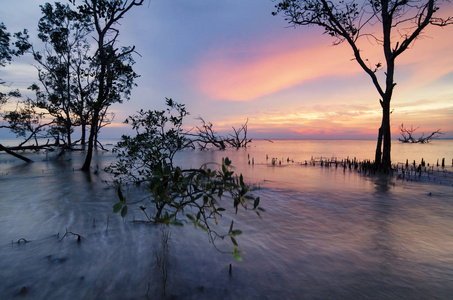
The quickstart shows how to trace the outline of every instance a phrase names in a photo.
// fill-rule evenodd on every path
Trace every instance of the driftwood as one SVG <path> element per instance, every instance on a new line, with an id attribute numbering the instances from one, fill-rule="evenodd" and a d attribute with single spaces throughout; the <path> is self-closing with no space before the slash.
<path id="1" fill-rule="evenodd" d="M 0 144 L 0 151 L 4 151 L 9 154 L 15 157 L 25 161 L 28 163 L 32 162 L 34 161 L 30 159 L 21 155 L 16 153 Z"/>

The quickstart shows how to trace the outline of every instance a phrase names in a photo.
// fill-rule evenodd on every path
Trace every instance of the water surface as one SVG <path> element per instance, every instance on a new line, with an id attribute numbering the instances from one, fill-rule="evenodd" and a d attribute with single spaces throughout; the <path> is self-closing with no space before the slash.
<path id="1" fill-rule="evenodd" d="M 114 189 L 102 181 L 110 179 L 101 169 L 114 159 L 111 153 L 99 152 L 95 158 L 91 175 L 78 171 L 83 161 L 83 153 L 74 152 L 57 161 L 51 160 L 52 153 L 36 153 L 31 155 L 36 163 L 26 164 L 0 153 L 0 294 L 2 299 L 272 299 L 451 299 L 453 288 L 453 188 L 450 178 L 443 177 L 442 172 L 420 181 L 402 180 L 395 177 L 367 176 L 353 171 L 300 164 L 314 156 L 367 159 L 374 146 L 373 141 L 358 141 L 354 144 L 341 142 L 256 141 L 249 149 L 201 152 L 183 152 L 177 162 L 188 167 L 195 167 L 205 162 L 219 162 L 223 156 L 231 157 L 238 173 L 242 172 L 250 183 L 260 188 L 253 193 L 261 198 L 261 206 L 266 209 L 261 220 L 252 211 L 228 212 L 220 223 L 228 225 L 232 217 L 243 233 L 238 239 L 240 249 L 246 252 L 243 262 L 236 262 L 232 256 L 219 253 L 209 242 L 204 232 L 189 226 L 169 228 L 132 222 L 143 218 L 138 208 L 132 210 L 125 221 L 112 212 L 112 206 L 117 200 Z M 432 163 L 443 156 L 451 162 L 450 144 L 437 146 L 429 148 L 394 146 L 395 157 L 405 162 L 404 153 L 419 155 L 409 160 L 425 160 Z M 146 196 L 146 190 L 130 186 L 125 192 L 130 200 Z M 231 244 L 219 241 L 217 247 L 231 251 Z M 279 161 L 274 165 L 270 162 L 273 157 Z M 78 243 L 77 234 L 83 238 Z"/>

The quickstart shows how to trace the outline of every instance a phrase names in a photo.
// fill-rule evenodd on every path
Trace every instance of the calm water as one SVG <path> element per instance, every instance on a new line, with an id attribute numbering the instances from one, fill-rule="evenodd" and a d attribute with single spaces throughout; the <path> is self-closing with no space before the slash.
<path id="1" fill-rule="evenodd" d="M 203 232 L 189 226 L 168 228 L 131 222 L 143 218 L 138 208 L 130 213 L 126 222 L 111 212 L 116 199 L 115 190 L 102 182 L 110 178 L 101 169 L 115 158 L 109 152 L 99 152 L 92 166 L 100 170 L 98 175 L 78 171 L 84 158 L 82 153 L 72 153 L 57 161 L 52 160 L 52 154 L 34 153 L 29 156 L 37 162 L 26 164 L 0 152 L 0 299 L 404 299 L 451 299 L 453 295 L 453 191 L 451 177 L 444 177 L 442 171 L 420 182 L 405 181 L 394 178 L 369 177 L 341 169 L 306 166 L 299 164 L 312 157 L 327 157 L 368 159 L 373 157 L 375 141 L 254 141 L 249 149 L 201 152 L 183 152 L 178 158 L 179 165 L 196 167 L 205 162 L 220 162 L 222 157 L 230 156 L 238 172 L 242 172 L 250 183 L 261 188 L 254 193 L 261 197 L 261 206 L 266 209 L 261 220 L 253 212 L 227 213 L 220 223 L 229 224 L 232 216 L 243 233 L 238 239 L 240 249 L 246 252 L 243 262 L 236 262 L 231 255 L 224 255 L 215 250 Z M 393 162 L 420 161 L 422 157 L 431 164 L 445 157 L 451 171 L 453 141 L 435 141 L 427 145 L 409 145 L 393 143 Z M 144 197 L 144 190 L 130 187 L 126 192 L 130 201 Z M 75 235 L 69 234 L 62 240 L 66 231 L 84 236 L 79 244 Z M 218 243 L 219 248 L 230 250 L 230 243 Z M 272 157 L 283 162 L 272 166 Z"/>

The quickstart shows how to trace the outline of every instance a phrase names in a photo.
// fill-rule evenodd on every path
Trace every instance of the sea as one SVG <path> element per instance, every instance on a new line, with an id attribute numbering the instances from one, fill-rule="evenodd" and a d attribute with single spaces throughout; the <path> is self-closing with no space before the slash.
<path id="1" fill-rule="evenodd" d="M 0 151 L 0 299 L 451 299 L 453 295 L 453 140 L 434 140 L 427 144 L 405 144 L 394 141 L 392 147 L 392 162 L 401 166 L 425 163 L 424 171 L 397 171 L 390 175 L 374 174 L 334 165 L 320 165 L 320 160 L 373 160 L 376 142 L 372 140 L 253 140 L 247 148 L 203 151 L 181 151 L 174 162 L 184 168 L 192 168 L 207 164 L 216 169 L 224 156 L 230 158 L 236 174 L 243 174 L 245 180 L 253 189 L 252 193 L 260 198 L 261 218 L 252 210 L 234 210 L 232 200 L 227 197 L 221 200 L 226 210 L 215 229 L 220 233 L 227 231 L 232 222 L 243 233 L 236 238 L 242 261 L 234 260 L 231 241 L 219 239 L 213 245 L 203 230 L 192 225 L 174 226 L 147 224 L 140 221 L 146 219 L 140 208 L 150 198 L 145 186 L 128 185 L 123 187 L 123 194 L 131 205 L 125 219 L 113 212 L 112 206 L 119 201 L 112 177 L 103 169 L 117 159 L 111 150 L 116 141 L 104 140 L 106 151 L 98 149 L 93 159 L 92 172 L 80 172 L 84 157 L 83 151 L 69 152 L 60 157 L 53 151 L 21 152 L 35 163 L 26 163 Z M 4 145 L 13 145 L 14 141 L 0 141 Z"/>

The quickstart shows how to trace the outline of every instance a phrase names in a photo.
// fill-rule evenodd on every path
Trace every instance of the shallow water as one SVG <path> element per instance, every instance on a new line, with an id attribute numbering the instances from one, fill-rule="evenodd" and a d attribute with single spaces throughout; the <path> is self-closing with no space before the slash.
<path id="1" fill-rule="evenodd" d="M 290 299 L 451 299 L 453 289 L 453 184 L 441 176 L 416 182 L 376 176 L 366 176 L 348 170 L 307 166 L 298 163 L 315 156 L 334 156 L 329 150 L 342 148 L 331 144 L 317 151 L 299 150 L 289 142 L 253 143 L 250 149 L 202 152 L 184 152 L 178 158 L 180 165 L 195 167 L 204 162 L 220 162 L 221 157 L 230 156 L 238 172 L 244 173 L 247 181 L 260 188 L 254 192 L 261 200 L 261 206 L 266 209 L 261 220 L 252 211 L 226 214 L 221 222 L 228 225 L 234 216 L 235 226 L 244 232 L 238 239 L 240 249 L 246 252 L 243 262 L 234 261 L 232 256 L 219 253 L 209 242 L 204 232 L 189 226 L 170 228 L 131 222 L 143 218 L 138 208 L 131 212 L 125 222 L 116 214 L 112 214 L 112 206 L 117 200 L 114 189 L 102 182 L 110 177 L 101 170 L 114 158 L 111 153 L 99 152 L 95 159 L 91 176 L 77 170 L 83 162 L 83 153 L 71 153 L 59 161 L 50 160 L 52 154 L 31 154 L 36 163 L 25 164 L 0 153 L 0 299 Z M 125 192 L 129 199 L 139 199 L 147 194 L 141 189 L 130 186 Z M 283 158 L 282 164 L 271 165 L 271 157 Z M 231 244 L 218 242 L 220 248 L 230 250 Z M 438 149 L 432 155 L 446 155 Z M 422 151 L 426 161 L 428 151 Z M 80 243 L 75 234 L 82 236 Z"/>

